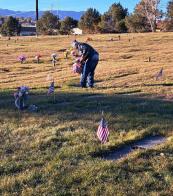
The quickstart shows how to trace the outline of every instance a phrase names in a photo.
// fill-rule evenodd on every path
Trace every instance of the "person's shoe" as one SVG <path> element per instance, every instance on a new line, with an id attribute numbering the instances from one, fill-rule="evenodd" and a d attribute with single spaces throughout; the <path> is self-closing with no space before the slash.
<path id="1" fill-rule="evenodd" d="M 94 88 L 93 84 L 92 86 L 88 86 L 88 88 Z"/>

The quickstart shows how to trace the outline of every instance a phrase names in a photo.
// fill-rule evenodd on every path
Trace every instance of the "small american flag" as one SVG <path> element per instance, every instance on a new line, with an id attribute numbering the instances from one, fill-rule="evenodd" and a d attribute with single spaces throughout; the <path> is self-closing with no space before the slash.
<path id="1" fill-rule="evenodd" d="M 156 80 L 159 80 L 163 75 L 163 68 L 161 68 L 161 69 L 157 75 L 156 76 Z"/>
<path id="2" fill-rule="evenodd" d="M 108 139 L 109 133 L 109 132 L 108 128 L 107 123 L 104 118 L 102 118 L 99 125 L 97 132 L 98 139 L 102 142 L 100 143 L 106 143 Z"/>
<path id="3" fill-rule="evenodd" d="M 47 94 L 49 95 L 53 93 L 54 93 L 55 88 L 54 84 L 54 80 L 53 83 L 52 81 L 48 90 L 48 93 Z"/>

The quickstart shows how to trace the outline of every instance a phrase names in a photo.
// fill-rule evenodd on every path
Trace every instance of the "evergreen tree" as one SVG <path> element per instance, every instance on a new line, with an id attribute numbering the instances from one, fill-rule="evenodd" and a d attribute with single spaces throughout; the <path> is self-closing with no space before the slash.
<path id="1" fill-rule="evenodd" d="M 73 19 L 74 18 L 68 17 L 65 18 L 65 19 L 61 21 L 60 33 L 62 34 L 66 34 L 66 35 L 71 33 L 71 30 L 76 27 L 77 27 L 78 23 L 78 21 Z"/>
<path id="2" fill-rule="evenodd" d="M 128 10 L 125 8 L 119 3 L 115 3 L 109 8 L 108 12 L 107 12 L 102 16 L 101 21 L 99 25 L 100 29 L 101 32 L 106 33 L 117 33 L 126 32 L 127 30 L 126 26 L 125 25 L 125 18 L 128 14 Z"/>
<path id="3" fill-rule="evenodd" d="M 133 33 L 138 32 L 136 33 L 143 32 L 149 32 L 151 29 L 148 23 L 148 21 L 146 17 L 143 17 L 140 13 L 136 13 L 136 12 L 127 17 L 126 18 L 125 22 L 128 29 L 128 32 L 135 32 Z"/>
<path id="4" fill-rule="evenodd" d="M 19 23 L 19 21 L 15 18 L 11 16 L 9 17 L 8 17 L 6 21 L 2 24 L 0 31 L 3 36 L 16 36 L 20 34 L 21 26 Z"/>
<path id="5" fill-rule="evenodd" d="M 55 15 L 48 11 L 46 11 L 38 21 L 37 24 L 37 30 L 40 34 L 49 35 L 57 34 L 60 28 L 60 23 L 59 18 Z"/>
<path id="6" fill-rule="evenodd" d="M 85 32 L 90 33 L 94 33 L 98 31 L 98 25 L 101 20 L 101 16 L 99 12 L 95 9 L 89 8 L 84 14 L 81 18 L 79 22 L 79 27 Z"/>

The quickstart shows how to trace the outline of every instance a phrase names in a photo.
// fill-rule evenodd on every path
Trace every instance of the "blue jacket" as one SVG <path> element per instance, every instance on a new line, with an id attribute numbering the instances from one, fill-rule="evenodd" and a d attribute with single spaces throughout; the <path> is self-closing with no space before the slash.
<path id="1" fill-rule="evenodd" d="M 93 57 L 95 54 L 99 54 L 98 53 L 93 47 L 88 44 L 84 43 L 79 43 L 78 46 L 78 50 L 81 56 L 82 55 L 86 58 L 83 60 L 86 60 Z"/>
<path id="2" fill-rule="evenodd" d="M 82 59 L 86 62 L 84 62 L 82 72 L 81 79 L 80 83 L 82 87 L 86 87 L 86 83 L 88 83 L 88 86 L 93 87 L 94 83 L 94 72 L 99 60 L 99 55 L 97 51 L 92 47 L 89 45 L 85 43 L 79 43 L 78 46 L 78 50 L 80 55 L 84 56 L 84 59 Z"/>

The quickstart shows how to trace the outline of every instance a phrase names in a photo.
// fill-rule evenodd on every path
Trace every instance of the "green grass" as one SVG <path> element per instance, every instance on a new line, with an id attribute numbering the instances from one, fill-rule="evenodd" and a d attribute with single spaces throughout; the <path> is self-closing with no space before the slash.
<path id="1" fill-rule="evenodd" d="M 1 157 L 0 171 L 1 179 L 0 183 L 2 195 L 21 194 L 26 195 L 30 195 L 34 194 L 39 195 L 45 194 L 52 195 L 113 195 L 159 194 L 171 195 L 172 191 L 172 166 L 173 157 L 172 148 L 172 139 L 164 145 L 153 150 L 142 150 L 135 152 L 127 158 L 116 162 L 103 160 L 94 154 L 107 152 L 129 142 L 148 135 L 154 135 L 161 134 L 170 137 L 173 124 L 172 120 L 173 108 L 172 103 L 156 100 L 152 100 L 141 98 L 135 98 L 134 96 L 108 95 L 92 98 L 91 93 L 76 93 L 68 91 L 69 92 L 59 92 L 56 96 L 57 101 L 56 104 L 51 103 L 43 93 L 34 92 L 30 100 L 36 100 L 35 97 L 39 97 L 35 104 L 39 106 L 39 111 L 35 113 L 24 112 L 20 114 L 9 104 L 12 102 L 11 92 L 1 93 L 2 98 L 7 101 L 5 109 L 1 110 L 1 147 L 0 151 Z M 100 109 L 104 109 L 111 133 L 108 144 L 100 145 L 96 137 L 96 131 L 100 117 Z M 5 108 L 1 99 L 0 107 Z M 159 154 L 164 152 L 164 157 Z"/>
<path id="2" fill-rule="evenodd" d="M 67 44 L 67 38 L 63 38 L 61 48 L 56 48 L 56 38 L 39 38 L 35 44 L 28 38 L 19 42 L 32 58 L 37 49 L 37 43 L 43 43 L 41 49 L 45 56 L 44 62 L 38 66 L 29 59 L 29 63 L 21 65 L 14 60 L 17 53 L 10 55 L 9 66 L 4 60 L 0 65 L 4 68 L 9 68 L 9 73 L 4 72 L 0 73 L 1 78 L 0 85 L 0 195 L 99 195 L 130 195 L 173 195 L 173 136 L 172 132 L 173 122 L 173 103 L 164 99 L 167 95 L 171 95 L 172 82 L 170 58 L 154 55 L 155 62 L 148 63 L 144 62 L 145 58 L 144 51 L 150 44 L 154 45 L 151 51 L 158 47 L 157 42 L 171 46 L 172 34 L 144 34 L 136 35 L 136 43 L 122 42 L 110 43 L 106 49 L 102 45 L 108 42 L 109 35 L 96 35 L 92 38 L 103 40 L 93 42 L 102 55 L 100 63 L 96 73 L 96 89 L 82 89 L 78 87 L 79 76 L 72 75 L 70 65 L 71 59 L 66 61 L 61 57 L 55 73 L 56 80 L 56 103 L 53 102 L 53 98 L 46 95 L 48 83 L 45 79 L 48 72 L 52 72 L 52 67 L 46 54 L 46 49 L 50 52 L 51 48 L 46 48 L 45 42 L 57 50 L 64 48 Z M 117 148 L 149 135 L 163 135 L 169 139 L 166 143 L 149 150 L 136 150 L 127 157 L 117 161 L 109 161 L 102 159 L 100 155 L 108 153 Z M 33 113 L 27 111 L 19 112 L 15 109 L 13 96 L 14 90 L 20 83 L 29 85 L 31 89 L 28 102 L 38 106 L 38 112 Z M 104 110 L 110 133 L 109 142 L 101 145 L 96 136 L 102 110 Z M 166 79 L 157 82 L 153 80 L 152 74 L 159 70 L 164 57 L 166 64 Z M 16 48 L 15 43 L 10 43 L 12 48 L 4 49 L 9 53 Z M 119 53 L 114 55 L 111 51 L 120 49 Z M 30 46 L 34 44 L 33 53 L 29 52 Z M 125 40 L 132 35 L 122 35 Z M 137 45 L 140 41 L 147 45 Z M 129 59 L 129 49 L 133 55 Z M 0 41 L 5 45 L 5 40 Z M 110 69 L 104 68 L 110 65 Z M 23 46 L 26 42 L 27 47 Z"/>

